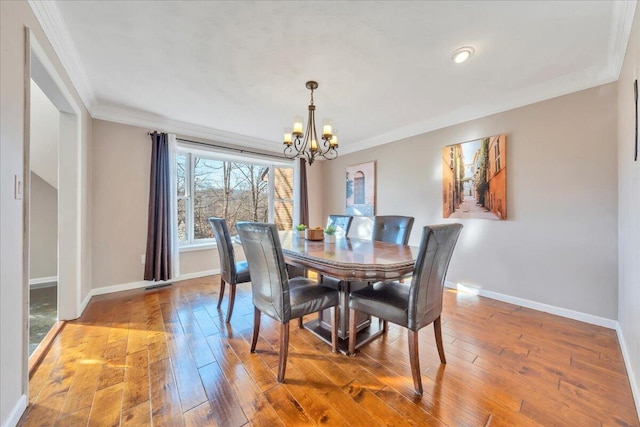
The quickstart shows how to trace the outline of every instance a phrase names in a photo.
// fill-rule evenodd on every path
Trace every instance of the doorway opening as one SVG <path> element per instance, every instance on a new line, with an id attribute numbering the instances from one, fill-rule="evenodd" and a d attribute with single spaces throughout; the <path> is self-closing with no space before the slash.
<path id="1" fill-rule="evenodd" d="M 82 265 L 86 258 L 87 203 L 81 199 L 86 192 L 86 184 L 83 178 L 85 155 L 82 139 L 82 112 L 63 79 L 32 32 L 27 28 L 25 34 L 26 60 L 25 75 L 24 152 L 23 243 L 24 335 L 23 339 L 25 356 L 23 368 L 25 373 L 23 388 L 28 391 L 28 377 L 34 372 L 65 321 L 79 317 L 82 311 L 81 291 L 83 278 L 87 277 L 87 268 Z M 37 337 L 42 339 L 39 345 L 35 343 Z M 53 319 L 53 328 L 46 330 Z"/>
<path id="2" fill-rule="evenodd" d="M 58 320 L 58 163 L 58 150 L 60 139 L 60 112 L 34 80 L 31 78 L 30 97 L 30 171 L 29 216 L 29 356 L 31 356 L 36 348 Z"/>

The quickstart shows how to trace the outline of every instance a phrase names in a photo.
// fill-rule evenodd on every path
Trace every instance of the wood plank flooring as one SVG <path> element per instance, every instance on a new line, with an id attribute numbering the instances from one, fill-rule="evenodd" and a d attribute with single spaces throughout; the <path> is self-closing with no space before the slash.
<path id="1" fill-rule="evenodd" d="M 93 298 L 81 319 L 68 322 L 30 380 L 30 404 L 19 425 L 28 426 L 233 426 L 255 425 L 406 426 L 564 425 L 571 426 L 640 426 L 615 331 L 472 295 L 446 290 L 442 331 L 448 364 L 440 365 L 431 326 L 420 331 L 420 359 L 425 391 L 423 397 L 414 397 L 405 330 L 390 324 L 387 335 L 362 348 L 355 358 L 331 353 L 329 346 L 296 325 L 291 327 L 289 359 L 284 385 L 277 383 L 279 329 L 277 324 L 263 315 L 257 355 L 249 353 L 253 312 L 249 283 L 239 286 L 231 325 L 224 324 L 226 300 L 218 311 L 219 275 L 176 283 L 171 287 L 150 291 L 132 291 Z"/>

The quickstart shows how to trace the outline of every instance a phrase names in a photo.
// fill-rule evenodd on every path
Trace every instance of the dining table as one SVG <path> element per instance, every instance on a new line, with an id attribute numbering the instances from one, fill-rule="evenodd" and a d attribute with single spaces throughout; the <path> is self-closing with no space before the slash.
<path id="1" fill-rule="evenodd" d="M 334 242 L 307 240 L 294 231 L 279 231 L 283 255 L 287 264 L 310 271 L 316 272 L 324 285 L 334 287 L 340 294 L 338 321 L 338 350 L 346 354 L 348 349 L 349 327 L 349 293 L 378 281 L 387 280 L 398 280 L 412 273 L 419 248 L 417 247 L 350 237 L 337 237 Z M 383 334 L 381 322 L 373 322 L 371 316 L 357 312 L 356 317 L 356 349 Z M 331 310 L 320 311 L 317 317 L 304 323 L 304 327 L 327 343 L 331 344 Z"/>

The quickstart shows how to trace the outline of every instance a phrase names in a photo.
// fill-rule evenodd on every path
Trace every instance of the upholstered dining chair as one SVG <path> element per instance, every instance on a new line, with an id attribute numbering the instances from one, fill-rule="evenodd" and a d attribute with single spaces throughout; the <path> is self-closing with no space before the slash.
<path id="1" fill-rule="evenodd" d="M 352 356 L 355 352 L 356 311 L 364 312 L 408 329 L 409 356 L 415 392 L 419 396 L 423 392 L 419 362 L 418 341 L 418 331 L 433 322 L 436 343 L 441 363 L 446 364 L 441 332 L 441 319 L 444 283 L 450 260 L 459 235 L 462 228 L 462 224 L 448 224 L 444 225 L 424 226 L 419 251 L 415 264 L 411 285 L 391 281 L 379 282 L 351 293 L 349 299 L 350 314 L 349 351 Z"/>
<path id="2" fill-rule="evenodd" d="M 374 219 L 372 233 L 372 240 L 398 244 L 407 245 L 412 229 L 414 221 L 413 217 L 389 215 L 387 216 L 375 216 Z M 388 325 L 386 320 L 380 319 L 384 333 L 386 333 Z M 400 277 L 399 282 L 404 284 L 404 279 Z"/>
<path id="3" fill-rule="evenodd" d="M 344 215 L 329 215 L 327 221 L 327 227 L 332 226 L 336 228 L 336 230 L 341 230 L 344 237 L 347 237 L 353 218 L 352 216 Z M 338 285 L 340 281 L 337 279 L 321 275 L 318 276 L 319 283 L 320 282 L 335 289 L 338 289 Z"/>
<path id="4" fill-rule="evenodd" d="M 346 237 L 348 234 L 353 218 L 352 216 L 342 215 L 329 215 L 327 222 L 327 227 L 333 226 L 337 230 L 341 230 L 343 235 Z"/>
<path id="5" fill-rule="evenodd" d="M 414 217 L 398 216 L 375 216 L 373 221 L 372 240 L 398 244 L 404 245 L 408 244 L 409 239 L 414 221 Z"/>
<path id="6" fill-rule="evenodd" d="M 338 317 L 339 292 L 318 284 L 314 281 L 304 277 L 288 278 L 287 271 L 276 224 L 242 222 L 236 225 L 240 236 L 251 274 L 252 295 L 254 307 L 254 321 L 251 353 L 255 352 L 260 326 L 261 313 L 267 315 L 280 323 L 280 352 L 277 382 L 284 382 L 288 354 L 289 326 L 290 320 L 332 307 L 332 351 L 337 352 Z"/>
<path id="7" fill-rule="evenodd" d="M 221 278 L 220 293 L 217 308 L 220 308 L 224 296 L 225 284 L 229 284 L 229 288 L 228 306 L 226 318 L 226 323 L 230 322 L 234 306 L 236 291 L 236 284 L 241 283 L 250 282 L 250 277 L 248 263 L 244 261 L 235 262 L 235 254 L 226 222 L 223 218 L 210 217 L 208 220 L 211 226 L 217 243 L 220 262 Z"/>

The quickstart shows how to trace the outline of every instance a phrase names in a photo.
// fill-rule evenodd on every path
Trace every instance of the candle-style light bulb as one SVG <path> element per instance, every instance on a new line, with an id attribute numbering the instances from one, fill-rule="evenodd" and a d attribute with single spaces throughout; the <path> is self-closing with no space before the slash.
<path id="1" fill-rule="evenodd" d="M 292 135 L 291 130 L 287 129 L 285 129 L 284 134 L 284 144 L 288 146 L 292 145 Z"/>
<path id="2" fill-rule="evenodd" d="M 292 134 L 297 137 L 303 135 L 303 128 L 302 117 L 298 116 L 297 115 L 294 119 L 293 131 Z"/>
<path id="3" fill-rule="evenodd" d="M 310 150 L 314 152 L 318 150 L 318 145 L 316 140 L 314 139 L 312 139 L 310 145 Z"/>
<path id="4" fill-rule="evenodd" d="M 332 123 L 331 119 L 324 119 L 323 121 L 322 136 L 323 139 L 330 139 L 332 135 Z"/>

